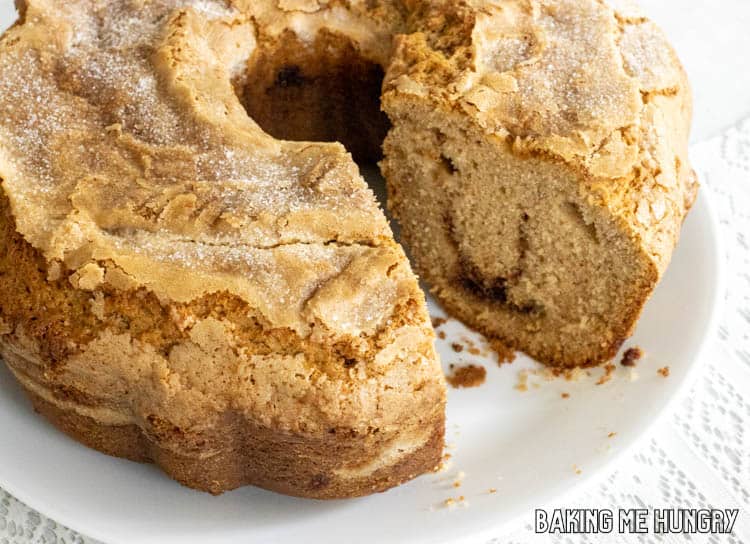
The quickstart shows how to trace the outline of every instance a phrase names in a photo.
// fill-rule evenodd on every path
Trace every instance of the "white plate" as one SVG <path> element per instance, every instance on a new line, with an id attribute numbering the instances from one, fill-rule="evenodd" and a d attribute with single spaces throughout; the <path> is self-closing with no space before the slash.
<path id="1" fill-rule="evenodd" d="M 112 543 L 299 542 L 351 543 L 354 534 L 357 542 L 454 542 L 499 534 L 502 527 L 543 505 L 602 470 L 648 429 L 687 382 L 714 327 L 721 290 L 717 229 L 704 193 L 685 224 L 682 239 L 667 274 L 648 304 L 634 337 L 625 346 L 640 346 L 647 353 L 636 368 L 640 378 L 632 382 L 629 370 L 618 365 L 611 381 L 603 385 L 594 384 L 603 371 L 596 368 L 590 376 L 574 382 L 531 377 L 526 393 L 516 389 L 521 369 L 539 368 L 524 356 L 511 365 L 498 366 L 492 358 L 453 352 L 450 342 L 468 334 L 455 320 L 442 327 L 449 336 L 438 344 L 444 364 L 459 362 L 484 364 L 488 371 L 487 383 L 476 389 L 450 390 L 448 408 L 448 437 L 453 465 L 442 473 L 427 475 L 387 493 L 355 500 L 322 502 L 291 498 L 249 487 L 214 497 L 182 487 L 153 467 L 108 457 L 79 445 L 37 417 L 5 366 L 0 371 L 0 485 L 35 509 L 84 534 Z M 468 506 L 444 507 L 445 499 L 463 495 Z M 668 379 L 657 374 L 657 367 L 670 366 Z M 460 471 L 466 473 L 460 488 L 452 487 Z M 440 309 L 430 300 L 435 316 Z"/>

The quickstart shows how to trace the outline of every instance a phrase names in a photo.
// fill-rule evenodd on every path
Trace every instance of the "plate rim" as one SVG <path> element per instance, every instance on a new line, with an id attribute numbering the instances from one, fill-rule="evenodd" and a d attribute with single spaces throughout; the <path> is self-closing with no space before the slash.
<path id="1" fill-rule="evenodd" d="M 676 404 L 682 400 L 696 382 L 700 371 L 704 364 L 708 348 L 714 340 L 726 302 L 726 276 L 725 245 L 720 235 L 720 224 L 716 210 L 712 190 L 702 182 L 695 202 L 705 207 L 710 231 L 707 237 L 712 243 L 709 250 L 712 254 L 711 263 L 715 269 L 716 281 L 711 299 L 711 308 L 699 345 L 689 363 L 684 377 L 654 416 L 643 428 L 634 439 L 614 452 L 598 468 L 583 475 L 577 482 L 562 493 L 548 492 L 538 495 L 539 508 L 544 508 L 555 502 L 566 498 L 586 487 L 592 486 L 604 476 L 607 470 L 633 452 L 649 439 L 658 426 L 672 413 Z M 492 528 L 483 529 L 454 542 L 451 544 L 462 544 L 472 542 L 489 541 L 497 537 L 501 537 L 522 524 L 528 511 Z"/>

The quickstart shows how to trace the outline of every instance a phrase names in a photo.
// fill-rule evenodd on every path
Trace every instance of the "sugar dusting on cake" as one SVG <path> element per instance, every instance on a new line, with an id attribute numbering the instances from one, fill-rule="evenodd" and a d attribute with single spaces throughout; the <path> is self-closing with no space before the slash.
<path id="1" fill-rule="evenodd" d="M 0 61 L 0 134 L 8 144 L 0 155 L 14 174 L 6 179 L 19 209 L 19 227 L 42 249 L 53 240 L 73 239 L 54 230 L 65 221 L 65 230 L 82 230 L 71 222 L 87 221 L 96 206 L 118 212 L 106 217 L 101 239 L 177 264 L 220 262 L 226 271 L 231 263 L 250 263 L 258 257 L 250 250 L 285 244 L 335 243 L 339 236 L 347 243 L 371 243 L 367 235 L 356 237 L 363 223 L 387 229 L 368 188 L 354 170 L 327 159 L 325 150 L 301 147 L 294 153 L 282 154 L 278 145 L 263 143 L 258 135 L 246 142 L 226 139 L 221 128 L 205 123 L 177 103 L 152 63 L 154 55 L 164 39 L 164 27 L 179 10 L 193 9 L 208 25 L 217 20 L 230 20 L 238 14 L 222 0 L 155 0 L 135 8 L 137 2 L 102 2 L 92 11 L 79 2 L 65 2 L 51 16 L 59 17 L 59 34 L 43 48 L 7 48 Z M 338 232 L 319 232 L 305 217 L 314 213 L 326 214 Z M 299 227 L 287 226 L 289 214 L 299 217 Z M 75 209 L 76 193 L 81 195 L 76 201 L 91 204 L 85 209 Z M 49 63 L 58 57 L 56 70 L 49 70 Z M 203 55 L 212 54 L 203 42 Z"/>

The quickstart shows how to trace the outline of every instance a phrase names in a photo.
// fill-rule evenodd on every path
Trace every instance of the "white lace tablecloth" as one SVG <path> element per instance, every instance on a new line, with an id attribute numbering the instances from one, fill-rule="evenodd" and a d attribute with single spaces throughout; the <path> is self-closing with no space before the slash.
<path id="1" fill-rule="evenodd" d="M 723 135 L 692 146 L 692 160 L 700 178 L 710 194 L 720 221 L 727 263 L 727 292 L 725 310 L 719 331 L 702 364 L 701 372 L 691 390 L 639 445 L 630 456 L 619 461 L 608 474 L 561 499 L 559 506 L 567 508 L 711 508 L 740 508 L 740 513 L 732 536 L 633 535 L 555 536 L 533 534 L 533 513 L 528 514 L 528 523 L 507 534 L 499 534 L 492 543 L 581 542 L 707 542 L 750 543 L 750 118 L 726 131 Z M 0 544 L 53 543 L 94 544 L 92 540 L 63 527 L 21 503 L 0 488 Z"/>

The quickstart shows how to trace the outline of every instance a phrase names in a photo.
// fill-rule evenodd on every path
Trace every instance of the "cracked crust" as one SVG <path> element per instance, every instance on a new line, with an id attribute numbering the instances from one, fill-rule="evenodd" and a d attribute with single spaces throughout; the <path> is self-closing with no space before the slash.
<path id="1" fill-rule="evenodd" d="M 507 0 L 502 2 L 470 3 L 417 2 L 422 31 L 398 37 L 384 86 L 383 105 L 394 126 L 386 140 L 382 167 L 389 186 L 389 206 L 399 220 L 419 273 L 432 285 L 433 292 L 451 312 L 483 332 L 554 366 L 596 365 L 613 357 L 622 342 L 631 334 L 645 302 L 668 265 L 684 219 L 695 198 L 699 185 L 686 157 L 692 101 L 685 73 L 661 31 L 628 2 Z"/>
<path id="2" fill-rule="evenodd" d="M 215 493 L 248 483 L 302 496 L 324 498 L 356 496 L 382 490 L 436 468 L 442 449 L 445 389 L 422 292 L 373 195 L 341 144 L 282 142 L 264 133 L 246 112 L 235 93 L 237 80 L 258 45 L 257 22 L 247 6 L 201 1 L 58 2 L 39 0 L 22 2 L 23 19 L 0 40 L 0 168 L 2 184 L 2 242 L 0 312 L 3 325 L 0 353 L 43 413 L 70 435 L 108 453 L 154 461 L 184 484 Z"/>
<path id="3" fill-rule="evenodd" d="M 17 233 L 6 199 L 2 207 L 0 244 L 7 250 L 0 261 L 1 355 L 43 415 L 77 440 L 112 455 L 157 463 L 170 475 L 185 485 L 214 493 L 249 484 L 303 497 L 328 498 L 356 496 L 383 490 L 435 468 L 440 460 L 444 419 L 444 383 L 436 360 L 423 299 L 400 252 L 393 249 L 386 272 L 378 268 L 378 248 L 350 248 L 363 257 L 321 287 L 309 303 L 310 316 L 335 316 L 340 308 L 352 319 L 339 325 L 351 335 L 334 337 L 321 321 L 316 332 L 304 337 L 287 328 L 271 327 L 251 304 L 227 292 L 211 294 L 186 303 L 166 302 L 147 290 L 117 287 L 106 282 L 89 291 L 73 285 L 69 268 L 51 265 Z M 368 289 L 389 290 L 380 276 L 391 277 L 398 300 L 387 325 L 371 330 L 371 318 L 379 309 Z M 365 313 L 351 313 L 361 303 Z"/>

